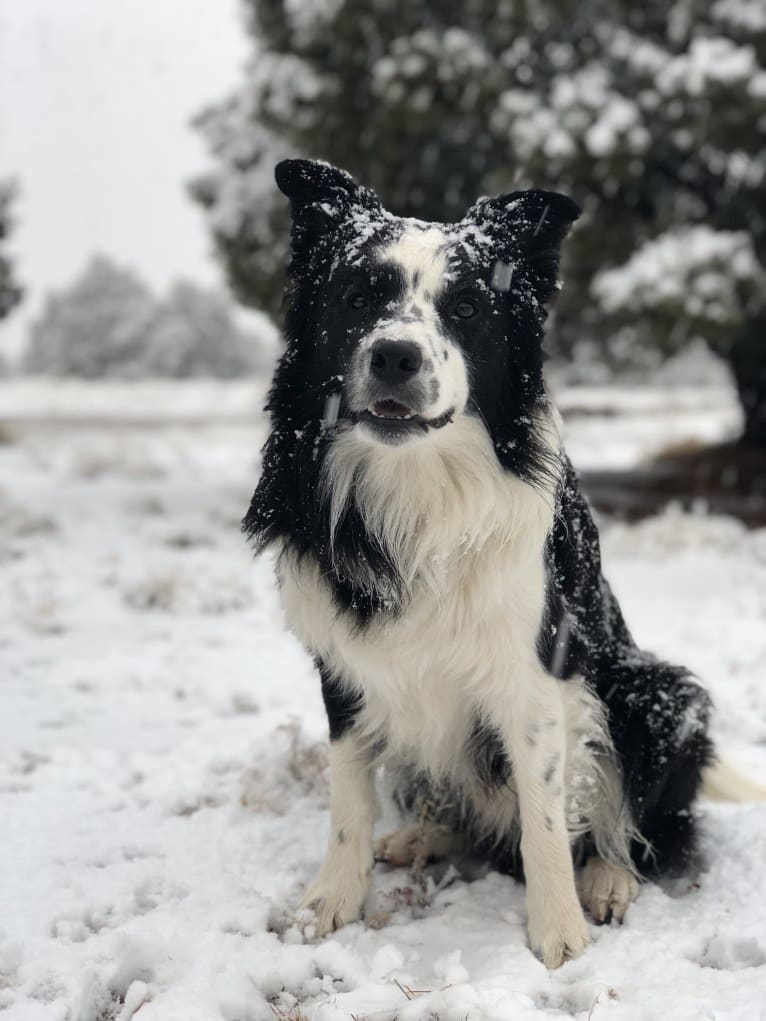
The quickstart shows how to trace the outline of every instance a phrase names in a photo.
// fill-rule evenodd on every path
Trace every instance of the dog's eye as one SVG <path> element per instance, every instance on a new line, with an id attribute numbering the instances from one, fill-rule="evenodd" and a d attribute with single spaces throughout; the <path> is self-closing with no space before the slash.
<path id="1" fill-rule="evenodd" d="M 475 303 L 467 299 L 461 299 L 456 305 L 454 309 L 454 314 L 461 319 L 469 319 L 476 315 L 477 311 L 477 307 Z"/>
<path id="2" fill-rule="evenodd" d="M 347 294 L 346 298 L 346 302 L 349 307 L 355 310 L 359 310 L 368 307 L 368 302 L 367 298 L 361 291 L 354 289 Z"/>

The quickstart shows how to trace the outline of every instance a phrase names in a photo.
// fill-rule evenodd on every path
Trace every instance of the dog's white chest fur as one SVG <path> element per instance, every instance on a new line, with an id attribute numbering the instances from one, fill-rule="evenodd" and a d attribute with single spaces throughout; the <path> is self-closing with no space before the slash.
<path id="1" fill-rule="evenodd" d="M 374 740 L 385 739 L 387 751 L 438 774 L 453 772 L 477 720 L 500 698 L 513 702 L 514 688 L 535 673 L 537 639 L 545 600 L 544 546 L 552 521 L 552 500 L 500 468 L 481 424 L 468 418 L 449 427 L 449 443 L 437 452 L 431 443 L 422 450 L 384 451 L 362 446 L 352 437 L 339 437 L 326 480 L 333 502 L 355 498 L 371 531 L 385 538 L 411 593 L 404 611 L 395 617 L 375 619 L 363 629 L 338 610 L 315 562 L 283 556 L 280 562 L 282 597 L 288 622 L 306 646 L 321 658 L 344 685 L 363 696 L 364 707 L 359 722 Z"/>

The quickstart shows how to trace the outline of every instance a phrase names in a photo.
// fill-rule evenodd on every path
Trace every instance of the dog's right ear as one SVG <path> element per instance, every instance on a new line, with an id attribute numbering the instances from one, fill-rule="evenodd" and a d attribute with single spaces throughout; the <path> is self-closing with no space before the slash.
<path id="1" fill-rule="evenodd" d="M 290 199 L 294 207 L 321 202 L 343 206 L 348 204 L 358 192 L 363 190 L 347 172 L 322 161 L 302 159 L 286 159 L 277 164 L 275 171 L 276 182 L 281 191 Z"/>
<path id="2" fill-rule="evenodd" d="M 380 202 L 374 192 L 358 184 L 347 172 L 322 161 L 299 159 L 289 159 L 281 162 L 274 168 L 277 186 L 291 200 L 293 268 L 304 261 L 312 251 L 354 214 L 381 212 Z"/>

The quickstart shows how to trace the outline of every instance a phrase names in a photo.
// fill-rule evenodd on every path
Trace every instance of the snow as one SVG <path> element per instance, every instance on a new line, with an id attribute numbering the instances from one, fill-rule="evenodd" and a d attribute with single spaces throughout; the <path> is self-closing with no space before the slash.
<path id="1" fill-rule="evenodd" d="M 252 561 L 238 527 L 255 479 L 264 423 L 255 412 L 266 383 L 46 384 L 39 380 L 0 383 L 0 558 L 6 583 L 0 591 L 0 642 L 5 670 L 0 735 L 0 1016 L 13 1021 L 214 1021 L 393 1019 L 592 1019 L 756 1020 L 766 999 L 766 806 L 704 805 L 700 874 L 645 887 L 622 928 L 592 928 L 593 944 L 581 958 L 549 974 L 526 948 L 523 888 L 505 876 L 434 867 L 423 876 L 377 867 L 366 919 L 317 944 L 311 940 L 311 918 L 294 909 L 323 852 L 327 831 L 326 726 L 313 664 L 283 628 L 269 560 Z M 762 681 L 766 644 L 766 531 L 748 532 L 735 521 L 670 511 L 635 526 L 603 523 L 605 562 L 638 639 L 696 671 L 710 687 L 717 705 L 716 736 L 741 767 L 762 778 L 766 764 L 766 691 Z M 730 391 L 609 390 L 560 393 L 572 451 L 578 464 L 627 464 L 660 447 L 674 421 L 692 436 L 724 435 L 737 426 Z M 380 828 L 396 821 L 389 804 Z"/>
<path id="2" fill-rule="evenodd" d="M 754 253 L 751 237 L 744 231 L 718 231 L 703 225 L 676 228 L 642 244 L 623 265 L 596 273 L 590 291 L 607 312 L 658 307 L 664 304 L 674 304 L 691 316 L 706 316 L 715 322 L 736 322 L 741 312 L 740 288 L 749 287 L 755 290 L 763 287 L 763 272 Z"/>
<path id="3" fill-rule="evenodd" d="M 680 447 L 701 442 L 718 442 L 735 438 L 742 430 L 742 417 L 731 386 L 718 385 L 709 387 L 664 389 L 644 387 L 629 389 L 618 386 L 588 387 L 583 386 L 568 388 L 556 393 L 557 404 L 568 424 L 565 434 L 567 451 L 577 467 L 591 470 L 622 469 L 636 465 L 670 447 Z"/>
<path id="4" fill-rule="evenodd" d="M 745 87 L 755 95 L 766 77 L 766 73 L 759 68 L 755 50 L 750 46 L 740 46 L 726 38 L 707 38 L 699 36 L 690 41 L 688 52 L 673 57 L 659 73 L 656 80 L 659 90 L 667 95 L 687 94 L 694 97 L 702 96 L 712 85 L 723 87 Z"/>
<path id="5" fill-rule="evenodd" d="M 760 0 L 716 0 L 711 9 L 711 15 L 725 26 L 737 26 L 754 33 L 766 29 L 766 10 Z"/>

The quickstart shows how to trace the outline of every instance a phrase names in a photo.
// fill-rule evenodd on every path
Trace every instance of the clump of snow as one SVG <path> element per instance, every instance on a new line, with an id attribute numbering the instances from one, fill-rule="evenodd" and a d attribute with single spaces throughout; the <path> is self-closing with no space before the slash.
<path id="1" fill-rule="evenodd" d="M 747 232 L 717 231 L 707 226 L 701 225 L 676 229 L 644 243 L 622 266 L 602 271 L 594 278 L 591 291 L 607 312 L 651 309 L 669 303 L 676 304 L 691 317 L 703 317 L 718 322 L 737 322 L 741 312 L 740 289 L 744 286 L 751 290 L 763 285 L 763 272 L 755 255 L 752 239 Z"/>
<path id="2" fill-rule="evenodd" d="M 646 149 L 651 138 L 643 122 L 644 112 L 636 99 L 623 95 L 609 68 L 596 62 L 573 71 L 569 71 L 553 77 L 547 102 L 531 89 L 513 87 L 501 93 L 491 122 L 496 131 L 507 131 L 512 148 L 523 160 L 530 160 L 541 154 L 556 164 L 557 159 L 564 165 L 583 145 L 590 156 L 599 158 L 608 157 L 626 145 L 629 152 L 640 153 Z"/>
<path id="3" fill-rule="evenodd" d="M 246 772 L 242 779 L 241 804 L 256 811 L 267 811 L 282 815 L 294 808 L 294 802 L 297 798 L 314 797 L 317 805 L 327 806 L 329 795 L 329 765 L 327 744 L 323 741 L 308 740 L 301 727 L 300 721 L 292 720 L 276 729 L 269 743 L 269 754 L 265 761 L 254 763 Z"/>
<path id="4" fill-rule="evenodd" d="M 384 55 L 375 60 L 372 70 L 372 91 L 390 104 L 402 104 L 419 113 L 427 112 L 431 108 L 434 98 L 435 82 L 443 88 L 453 86 L 451 93 L 459 106 L 470 110 L 478 95 L 476 87 L 454 88 L 457 84 L 470 83 L 475 76 L 485 73 L 495 60 L 478 34 L 453 26 L 444 31 L 428 28 L 420 29 L 411 34 L 393 39 Z"/>
<path id="5" fill-rule="evenodd" d="M 741 46 L 729 39 L 722 37 L 711 37 L 697 36 L 691 40 L 688 50 L 668 60 L 655 78 L 659 90 L 669 96 L 675 96 L 684 92 L 691 96 L 702 96 L 712 84 L 740 88 L 745 84 L 753 96 L 759 94 L 766 82 L 766 72 L 760 70 L 755 50 L 752 46 Z"/>
<path id="6" fill-rule="evenodd" d="M 56 529 L 55 521 L 47 514 L 41 513 L 35 508 L 22 505 L 12 498 L 6 490 L 0 488 L 0 563 L 22 555 L 25 544 L 22 540 L 33 540 L 35 536 L 53 533 Z"/>
<path id="7" fill-rule="evenodd" d="M 715 0 L 711 8 L 713 18 L 727 26 L 734 26 L 755 33 L 766 29 L 766 9 L 760 0 Z"/>

